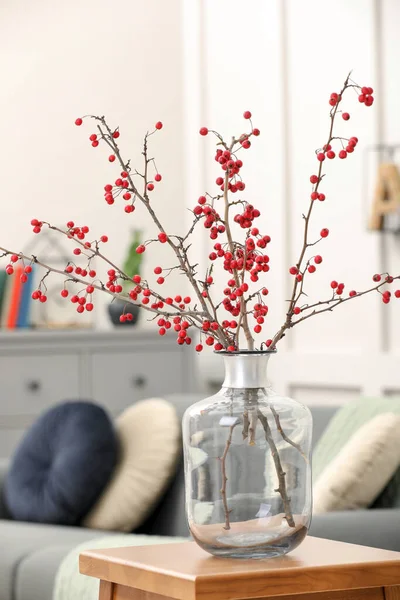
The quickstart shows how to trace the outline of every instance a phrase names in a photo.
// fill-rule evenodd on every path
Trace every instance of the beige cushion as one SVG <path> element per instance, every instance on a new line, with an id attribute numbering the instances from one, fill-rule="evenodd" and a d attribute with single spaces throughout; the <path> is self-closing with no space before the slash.
<path id="1" fill-rule="evenodd" d="M 338 454 L 328 465 L 318 479 L 314 487 L 314 513 L 320 513 L 352 509 L 366 508 L 372 503 L 389 481 L 400 464 L 400 416 L 392 413 L 384 413 L 373 418 L 360 428 L 356 432 Z"/>
<path id="2" fill-rule="evenodd" d="M 181 430 L 179 420 L 172 404 L 163 399 L 155 398 L 141 401 L 125 410 L 116 420 L 116 428 L 120 443 L 120 459 L 113 477 L 95 505 L 83 521 L 84 526 L 91 528 L 129 532 L 138 527 L 146 518 L 162 494 L 175 470 L 181 444 Z"/>

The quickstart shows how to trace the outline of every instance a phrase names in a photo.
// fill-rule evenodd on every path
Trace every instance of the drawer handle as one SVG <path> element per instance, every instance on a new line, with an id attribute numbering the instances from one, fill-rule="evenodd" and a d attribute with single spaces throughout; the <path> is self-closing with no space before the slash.
<path id="1" fill-rule="evenodd" d="M 41 383 L 39 381 L 35 380 L 32 380 L 27 383 L 27 389 L 31 392 L 35 392 L 39 391 L 41 387 Z"/>
<path id="2" fill-rule="evenodd" d="M 132 381 L 133 386 L 137 388 L 142 388 L 146 385 L 147 381 L 145 377 L 140 375 L 133 378 Z"/>

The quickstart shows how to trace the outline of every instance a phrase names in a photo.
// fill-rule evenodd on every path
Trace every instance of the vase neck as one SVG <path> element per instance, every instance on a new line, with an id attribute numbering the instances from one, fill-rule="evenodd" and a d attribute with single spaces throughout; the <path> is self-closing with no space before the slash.
<path id="1" fill-rule="evenodd" d="M 236 388 L 262 388 L 268 386 L 267 375 L 267 367 L 270 356 L 269 353 L 240 353 L 236 354 L 228 354 L 224 355 L 225 377 L 223 387 Z"/>

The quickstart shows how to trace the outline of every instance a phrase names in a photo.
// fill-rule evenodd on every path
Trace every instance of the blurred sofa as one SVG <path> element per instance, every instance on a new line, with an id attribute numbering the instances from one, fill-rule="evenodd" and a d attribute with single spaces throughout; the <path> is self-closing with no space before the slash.
<path id="1" fill-rule="evenodd" d="M 51 600 L 56 573 L 61 562 L 71 549 L 80 543 L 108 534 L 103 531 L 73 527 L 46 525 L 32 523 L 16 522 L 8 519 L 4 506 L 0 505 L 0 600 Z M 400 509 L 388 508 L 357 511 L 347 511 L 317 515 L 313 518 L 310 534 L 319 537 L 392 550 L 400 551 Z M 183 465 L 181 460 L 176 475 L 168 490 L 152 514 L 135 533 L 168 536 L 188 536 L 184 506 L 184 488 Z M 337 408 L 330 406 L 315 406 L 311 408 L 314 422 L 314 446 Z M 201 399 L 203 396 L 178 394 L 165 397 L 174 404 L 180 417 L 189 405 Z M 7 471 L 7 462 L 3 461 L 0 465 L 0 493 L 1 484 Z"/>

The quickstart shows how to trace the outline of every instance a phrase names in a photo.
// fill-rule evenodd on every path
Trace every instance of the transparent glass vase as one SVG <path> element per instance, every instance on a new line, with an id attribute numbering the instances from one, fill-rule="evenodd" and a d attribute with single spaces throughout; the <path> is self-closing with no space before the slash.
<path id="1" fill-rule="evenodd" d="M 262 558 L 279 556 L 290 552 L 302 542 L 309 528 L 312 508 L 312 494 L 310 460 L 312 419 L 309 409 L 295 400 L 280 396 L 273 391 L 267 382 L 267 365 L 271 352 L 240 352 L 236 353 L 222 353 L 225 363 L 225 378 L 222 389 L 216 394 L 189 407 L 183 418 L 183 431 L 185 462 L 186 509 L 190 531 L 195 541 L 205 550 L 217 556 L 244 558 Z"/>

